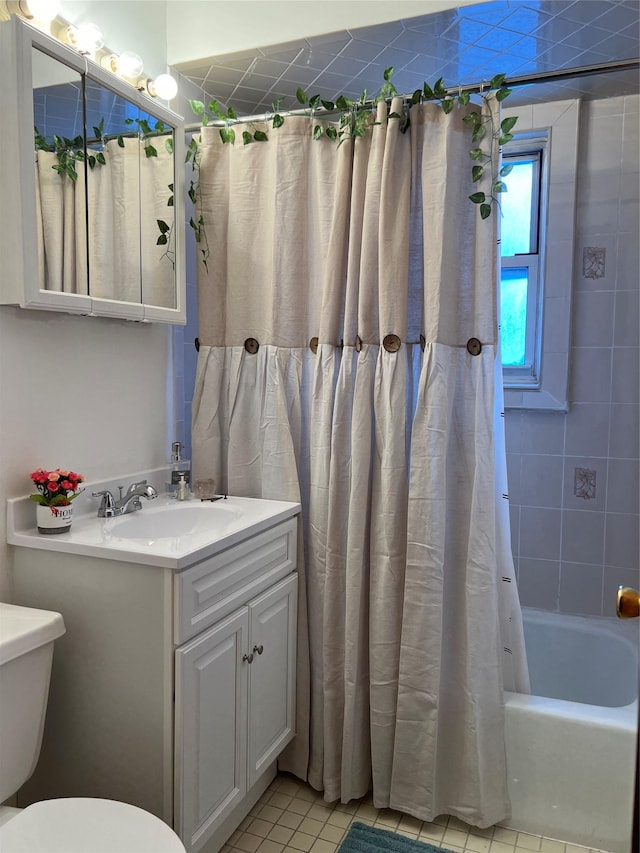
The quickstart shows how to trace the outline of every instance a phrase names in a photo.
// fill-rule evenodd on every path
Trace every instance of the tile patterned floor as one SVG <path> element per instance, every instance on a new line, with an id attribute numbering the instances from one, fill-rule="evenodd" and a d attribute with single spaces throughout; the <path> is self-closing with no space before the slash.
<path id="1" fill-rule="evenodd" d="M 443 816 L 432 823 L 423 822 L 389 809 L 376 809 L 368 797 L 346 804 L 324 802 L 321 794 L 292 776 L 282 774 L 277 776 L 255 807 L 222 849 L 222 853 L 335 853 L 351 822 L 356 820 L 401 833 L 415 839 L 442 846 L 455 853 L 555 853 L 595 853 L 587 848 L 497 827 L 481 830 L 467 825 L 456 818 Z"/>

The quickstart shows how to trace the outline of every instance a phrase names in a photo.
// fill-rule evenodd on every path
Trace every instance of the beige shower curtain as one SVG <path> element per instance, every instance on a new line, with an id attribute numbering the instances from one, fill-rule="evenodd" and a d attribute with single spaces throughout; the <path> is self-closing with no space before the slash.
<path id="1" fill-rule="evenodd" d="M 108 140 L 102 148 L 106 163 L 89 168 L 85 185 L 85 163 L 76 161 L 77 180 L 73 181 L 52 168 L 59 163 L 56 154 L 40 150 L 36 152 L 36 187 L 40 288 L 89 295 L 98 298 L 171 307 L 175 307 L 175 275 L 172 261 L 164 256 L 165 248 L 156 244 L 159 232 L 156 220 L 161 219 L 170 227 L 173 223 L 173 207 L 167 205 L 174 179 L 174 159 L 163 144 L 155 145 L 157 156 L 145 156 L 145 141 L 136 136 Z"/>
<path id="2" fill-rule="evenodd" d="M 231 494 L 301 501 L 303 508 L 300 566 L 297 738 L 280 763 L 334 800 L 348 801 L 372 789 L 375 806 L 389 806 L 429 821 L 443 812 L 484 827 L 509 816 L 503 734 L 503 688 L 528 690 L 520 613 L 509 548 L 506 488 L 494 464 L 504 458 L 496 348 L 496 216 L 482 222 L 470 200 L 470 142 L 463 109 L 446 116 L 436 104 L 413 105 L 407 134 L 381 103 L 365 137 L 336 144 L 325 137 L 314 142 L 311 119 L 291 117 L 262 144 L 223 146 L 216 128 L 202 128 L 201 163 L 202 212 L 212 253 L 207 270 L 199 265 L 199 357 L 193 407 L 193 452 L 195 477 L 211 476 Z M 402 112 L 399 98 L 389 112 Z"/>

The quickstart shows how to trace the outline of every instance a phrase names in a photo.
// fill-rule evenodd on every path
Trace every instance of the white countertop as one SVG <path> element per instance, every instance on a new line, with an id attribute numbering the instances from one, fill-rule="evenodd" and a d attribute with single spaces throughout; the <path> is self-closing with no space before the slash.
<path id="1" fill-rule="evenodd" d="M 180 570 L 222 551 L 243 540 L 299 513 L 301 504 L 288 502 L 239 497 L 230 497 L 212 502 L 193 499 L 184 502 L 163 495 L 152 501 L 143 501 L 143 509 L 111 519 L 102 519 L 86 513 L 75 516 L 69 533 L 50 535 L 39 534 L 36 526 L 34 505 L 25 508 L 21 499 L 9 500 L 7 540 L 11 545 L 143 564 Z"/>

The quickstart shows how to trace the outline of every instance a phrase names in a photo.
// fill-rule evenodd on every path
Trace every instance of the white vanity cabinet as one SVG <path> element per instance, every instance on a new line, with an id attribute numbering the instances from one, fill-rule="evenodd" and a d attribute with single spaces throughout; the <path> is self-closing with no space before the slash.
<path id="1" fill-rule="evenodd" d="M 198 849 L 202 839 L 211 836 L 213 828 L 221 824 L 259 780 L 294 734 L 294 697 L 291 689 L 294 679 L 297 576 L 291 575 L 176 651 L 176 755 L 181 783 L 176 790 L 176 810 L 175 827 L 188 849 Z"/>
<path id="2" fill-rule="evenodd" d="M 18 805 L 52 797 L 83 796 L 114 798 L 154 812 L 177 830 L 188 852 L 217 853 L 274 777 L 277 756 L 295 734 L 294 706 L 297 593 L 296 555 L 298 519 L 294 509 L 286 519 L 261 524 L 259 531 L 242 538 L 234 533 L 233 544 L 181 569 L 29 547 L 14 547 L 15 603 L 62 612 L 67 633 L 56 641 L 48 710 L 41 756 L 34 775 L 19 792 Z"/>

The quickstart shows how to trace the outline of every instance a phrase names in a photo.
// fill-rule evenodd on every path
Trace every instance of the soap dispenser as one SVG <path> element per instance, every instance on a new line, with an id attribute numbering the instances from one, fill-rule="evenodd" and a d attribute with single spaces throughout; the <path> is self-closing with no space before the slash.
<path id="1" fill-rule="evenodd" d="M 179 499 L 185 500 L 189 491 L 190 475 L 190 460 L 182 458 L 183 444 L 177 441 L 172 443 L 171 459 L 169 464 L 170 480 L 167 484 L 167 491 L 172 496 L 177 497 L 178 485 L 183 496 Z"/>

